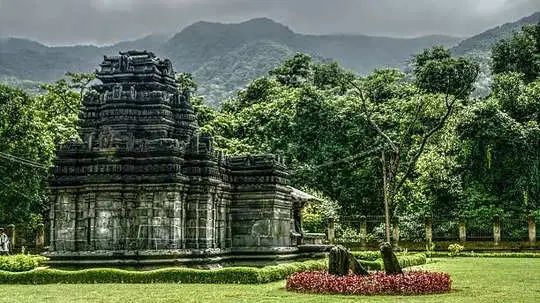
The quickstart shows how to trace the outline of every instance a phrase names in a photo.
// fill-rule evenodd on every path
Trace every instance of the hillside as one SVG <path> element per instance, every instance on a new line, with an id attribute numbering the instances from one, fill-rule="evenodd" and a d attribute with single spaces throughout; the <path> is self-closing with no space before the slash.
<path id="1" fill-rule="evenodd" d="M 509 23 L 493 28 L 474 36 L 464 40 L 452 49 L 452 52 L 457 55 L 464 55 L 469 57 L 478 62 L 482 68 L 476 86 L 476 95 L 485 95 L 489 93 L 489 87 L 491 78 L 490 65 L 491 48 L 500 40 L 510 38 L 512 34 L 521 30 L 523 26 L 528 25 L 535 24 L 540 22 L 540 11 L 514 22 Z"/>
<path id="2" fill-rule="evenodd" d="M 506 39 L 512 36 L 513 33 L 521 30 L 524 25 L 536 24 L 536 23 L 540 22 L 540 12 L 536 12 L 536 13 L 521 19 L 515 22 L 509 23 L 493 28 L 464 40 L 452 49 L 455 54 L 461 55 L 477 51 L 489 51 L 493 45 L 502 39 Z"/>
<path id="3" fill-rule="evenodd" d="M 296 33 L 287 27 L 266 18 L 259 18 L 236 24 L 228 24 L 205 22 L 194 23 L 173 36 L 151 35 L 138 40 L 121 42 L 111 46 L 104 47 L 88 46 L 50 47 L 30 40 L 11 38 L 0 40 L 0 78 L 39 81 L 53 81 L 63 76 L 66 71 L 90 71 L 95 69 L 105 54 L 114 54 L 120 50 L 133 49 L 148 49 L 159 55 L 171 58 L 177 71 L 183 71 L 193 73 L 202 93 L 211 104 L 217 105 L 224 99 L 253 79 L 265 74 L 287 57 L 297 52 L 305 52 L 317 57 L 337 60 L 345 67 L 361 74 L 367 73 L 375 68 L 388 67 L 400 67 L 413 54 L 427 47 L 438 45 L 452 46 L 459 42 L 457 38 L 442 36 L 432 36 L 409 39 L 388 38 L 357 35 L 305 35 Z"/>

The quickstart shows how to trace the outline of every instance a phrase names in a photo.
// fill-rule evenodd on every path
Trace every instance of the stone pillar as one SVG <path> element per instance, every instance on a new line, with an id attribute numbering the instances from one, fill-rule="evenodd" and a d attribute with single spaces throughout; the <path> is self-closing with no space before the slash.
<path id="1" fill-rule="evenodd" d="M 459 223 L 459 241 L 462 242 L 466 242 L 466 224 L 464 220 L 461 220 Z"/>
<path id="2" fill-rule="evenodd" d="M 392 239 L 394 247 L 398 247 L 399 241 L 399 223 L 397 218 L 395 218 L 392 222 Z"/>
<path id="3" fill-rule="evenodd" d="M 360 237 L 360 244 L 362 249 L 365 249 L 367 246 L 367 220 L 365 216 L 361 216 L 360 219 L 360 231 L 359 229 Z"/>
<path id="4" fill-rule="evenodd" d="M 10 251 L 12 251 L 13 252 L 15 248 L 16 238 L 16 231 L 15 226 L 14 224 L 10 224 L 7 226 L 7 230 L 6 232 L 10 242 Z"/>
<path id="5" fill-rule="evenodd" d="M 42 251 L 44 247 L 45 237 L 45 229 L 44 224 L 40 223 L 42 224 L 38 224 L 36 233 L 36 237 L 35 242 L 37 252 L 38 251 Z"/>
<path id="6" fill-rule="evenodd" d="M 430 217 L 426 217 L 425 220 L 425 238 L 428 245 L 431 245 L 433 237 L 432 226 L 432 218 Z"/>
<path id="7" fill-rule="evenodd" d="M 335 223 L 334 218 L 329 218 L 328 223 L 327 230 L 327 234 L 328 240 L 330 244 L 334 244 L 335 242 Z"/>
<path id="8" fill-rule="evenodd" d="M 494 216 L 493 223 L 493 232 L 494 244 L 497 245 L 500 243 L 501 239 L 501 234 L 500 219 L 498 215 L 496 216 Z"/>
<path id="9" fill-rule="evenodd" d="M 536 241 L 536 224 L 534 216 L 530 215 L 528 217 L 528 235 L 529 241 L 531 245 L 534 245 Z"/>

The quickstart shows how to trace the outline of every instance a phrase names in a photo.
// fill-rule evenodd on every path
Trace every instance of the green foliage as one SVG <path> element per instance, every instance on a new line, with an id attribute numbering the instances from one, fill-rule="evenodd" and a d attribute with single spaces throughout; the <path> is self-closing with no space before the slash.
<path id="1" fill-rule="evenodd" d="M 472 252 L 461 252 L 458 257 L 467 257 L 488 258 L 540 258 L 540 253 L 534 252 L 484 252 L 480 253 L 471 251 Z M 450 253 L 444 252 L 432 252 L 432 257 L 439 258 L 448 257 Z"/>
<path id="2" fill-rule="evenodd" d="M 453 58 L 449 50 L 441 47 L 434 47 L 423 52 L 415 56 L 414 63 L 414 73 L 416 85 L 420 88 L 430 93 L 440 93 L 453 95 L 457 98 L 462 99 L 466 98 L 474 89 L 474 84 L 478 76 L 479 70 L 479 65 L 466 58 Z"/>
<path id="3" fill-rule="evenodd" d="M 523 74 L 524 80 L 527 82 L 535 81 L 540 75 L 540 22 L 534 26 L 525 26 L 521 32 L 515 34 L 509 39 L 501 41 L 495 45 L 492 51 L 492 69 L 494 74 L 498 74 L 506 72 L 514 72 Z"/>
<path id="4" fill-rule="evenodd" d="M 339 204 L 335 201 L 330 200 L 330 199 L 320 192 L 308 189 L 303 189 L 307 192 L 318 198 L 318 201 L 312 201 L 305 206 L 302 210 L 302 215 L 303 223 L 302 227 L 305 232 L 318 233 L 325 233 L 327 224 L 330 218 L 339 221 Z"/>
<path id="5" fill-rule="evenodd" d="M 0 284 L 51 284 L 64 283 L 69 284 L 92 283 L 193 283 L 216 284 L 255 284 L 266 283 L 284 279 L 295 272 L 323 270 L 327 267 L 326 260 L 315 260 L 313 261 L 296 262 L 258 268 L 254 267 L 234 267 L 211 270 L 206 270 L 186 268 L 168 268 L 145 271 L 132 271 L 108 268 L 77 270 L 72 271 L 52 269 L 38 269 L 17 273 L 0 271 Z"/>
<path id="6" fill-rule="evenodd" d="M 311 68 L 312 62 L 311 57 L 305 54 L 301 53 L 296 53 L 293 57 L 288 59 L 284 61 L 282 65 L 274 69 L 269 72 L 270 75 L 275 77 L 278 82 L 283 85 L 297 87 L 311 80 L 313 76 L 312 66 Z M 325 84 L 329 81 L 325 78 L 322 82 Z"/>
<path id="7" fill-rule="evenodd" d="M 31 96 L 20 90 L 0 84 L 0 152 L 16 156 L 33 163 L 28 165 L 18 160 L 8 160 L 4 158 L 0 165 L 0 222 L 18 224 L 31 222 L 32 216 L 41 214 L 44 209 L 46 194 L 47 168 L 51 165 L 56 147 L 70 138 L 77 137 L 76 126 L 81 99 L 79 94 L 74 89 L 84 93 L 88 84 L 93 78 L 93 74 L 68 74 L 69 79 L 63 79 L 51 84 L 43 84 L 42 89 L 46 92 L 37 96 Z"/>
<path id="8" fill-rule="evenodd" d="M 0 271 L 15 272 L 19 272 L 28 271 L 36 268 L 42 265 L 47 259 L 47 258 L 41 256 L 35 255 L 15 254 L 17 255 L 0 256 Z"/>
<path id="9" fill-rule="evenodd" d="M 188 73 L 177 73 L 176 76 L 176 82 L 181 93 L 186 94 L 192 94 L 196 92 L 198 88 L 198 87 L 197 83 L 193 80 L 193 78 L 192 74 Z"/>
<path id="10" fill-rule="evenodd" d="M 362 266 L 370 270 L 375 270 L 379 271 L 384 269 L 384 264 L 379 251 L 362 251 L 360 252 L 352 252 L 353 256 L 358 259 Z M 425 253 L 417 253 L 415 254 L 398 254 L 397 256 L 400 266 L 404 268 L 426 264 L 427 260 Z"/>
<path id="11" fill-rule="evenodd" d="M 448 255 L 451 257 L 455 257 L 459 255 L 464 250 L 464 246 L 463 246 L 459 244 L 450 244 L 448 247 L 448 251 L 449 251 Z"/>

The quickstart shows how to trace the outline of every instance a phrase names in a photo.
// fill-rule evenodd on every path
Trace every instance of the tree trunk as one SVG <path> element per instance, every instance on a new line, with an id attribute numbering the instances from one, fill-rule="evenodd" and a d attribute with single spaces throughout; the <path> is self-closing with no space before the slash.
<path id="1" fill-rule="evenodd" d="M 349 269 L 351 269 L 353 274 L 358 275 L 367 275 L 368 273 L 366 269 L 362 267 L 362 266 L 346 248 L 340 245 L 339 246 L 335 246 L 330 250 L 329 259 L 329 273 L 333 275 L 344 276 L 349 274 Z"/>
<path id="2" fill-rule="evenodd" d="M 389 181 L 387 178 L 388 177 L 386 161 L 385 152 L 383 148 L 381 157 L 383 173 L 383 195 L 385 215 L 385 227 L 386 241 L 391 243 L 390 223 L 389 200 L 389 189 L 388 191 L 389 183 L 388 185 Z"/>
<path id="3" fill-rule="evenodd" d="M 401 267 L 397 258 L 393 251 L 392 246 L 391 244 L 387 242 L 381 245 L 380 249 L 384 264 L 385 272 L 390 275 L 403 274 Z"/>

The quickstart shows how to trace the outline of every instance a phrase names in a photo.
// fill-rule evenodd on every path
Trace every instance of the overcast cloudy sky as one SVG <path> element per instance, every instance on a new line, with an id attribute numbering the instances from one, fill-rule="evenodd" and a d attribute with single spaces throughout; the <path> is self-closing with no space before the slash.
<path id="1" fill-rule="evenodd" d="M 173 33 L 196 21 L 238 22 L 257 17 L 269 17 L 288 26 L 296 32 L 309 33 L 350 33 L 406 37 L 430 34 L 445 34 L 457 36 L 468 36 L 505 22 L 513 21 L 540 10 L 540 0 L 0 0 L 0 37 L 12 36 L 30 38 L 50 45 L 83 43 L 104 44 L 136 38 L 152 33 Z"/>

